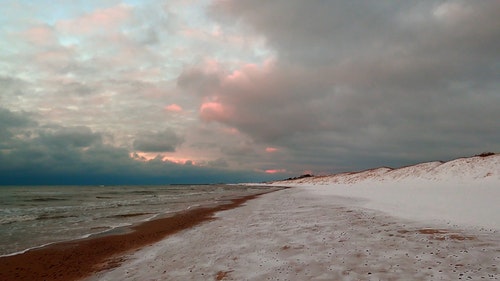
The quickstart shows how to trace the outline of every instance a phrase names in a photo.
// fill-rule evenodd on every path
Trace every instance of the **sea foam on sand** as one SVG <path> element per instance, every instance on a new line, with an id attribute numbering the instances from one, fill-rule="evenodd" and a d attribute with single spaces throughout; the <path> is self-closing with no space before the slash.
<path id="1" fill-rule="evenodd" d="M 178 233 L 130 255 L 120 267 L 96 274 L 89 280 L 498 280 L 500 276 L 500 208 L 497 202 L 500 194 L 500 156 L 465 158 L 445 163 L 435 162 L 395 170 L 386 168 L 355 173 L 324 177 L 316 177 L 277 183 L 297 187 L 264 195 L 238 208 L 217 213 L 217 219 Z"/>

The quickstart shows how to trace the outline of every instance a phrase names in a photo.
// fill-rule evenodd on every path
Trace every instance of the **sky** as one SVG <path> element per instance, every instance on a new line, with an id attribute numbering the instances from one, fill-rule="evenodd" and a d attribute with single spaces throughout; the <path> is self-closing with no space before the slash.
<path id="1" fill-rule="evenodd" d="M 426 161 L 445 160 L 491 151 L 500 152 L 500 3 L 496 0 L 467 1 L 424 0 L 420 1 L 228 0 L 38 0 L 0 0 L 0 184 L 141 184 L 251 182 L 286 178 L 308 173 L 319 175 L 361 170 L 381 166 L 398 167 Z"/>

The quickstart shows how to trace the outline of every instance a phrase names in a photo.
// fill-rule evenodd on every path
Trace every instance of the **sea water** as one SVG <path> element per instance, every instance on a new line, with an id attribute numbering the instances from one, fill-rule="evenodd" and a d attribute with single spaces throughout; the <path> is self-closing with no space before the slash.
<path id="1" fill-rule="evenodd" d="M 9 255 L 56 242 L 65 241 L 86 237 L 96 234 L 109 232 L 121 227 L 152 219 L 157 216 L 180 211 L 199 206 L 217 203 L 238 196 L 259 193 L 266 187 L 231 185 L 167 185 L 163 186 L 30 186 L 0 187 L 0 255 Z"/>

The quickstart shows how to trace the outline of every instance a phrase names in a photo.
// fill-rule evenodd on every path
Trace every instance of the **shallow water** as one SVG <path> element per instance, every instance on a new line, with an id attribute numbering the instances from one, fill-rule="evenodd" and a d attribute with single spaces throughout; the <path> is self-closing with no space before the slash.
<path id="1" fill-rule="evenodd" d="M 37 186 L 0 187 L 0 255 L 8 255 L 55 242 L 71 240 L 109 231 L 121 226 L 126 226 L 153 218 L 159 215 L 180 211 L 191 207 L 219 202 L 232 197 L 256 193 L 264 187 L 259 187 L 228 185 L 165 185 L 163 186 Z"/>

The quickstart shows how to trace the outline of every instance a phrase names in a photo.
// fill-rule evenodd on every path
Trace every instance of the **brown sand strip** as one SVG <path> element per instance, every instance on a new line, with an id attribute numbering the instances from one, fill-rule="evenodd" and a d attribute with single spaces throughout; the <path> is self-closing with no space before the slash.
<path id="1" fill-rule="evenodd" d="M 81 279 L 101 270 L 118 266 L 122 260 L 120 257 L 129 252 L 158 241 L 169 235 L 191 227 L 205 221 L 212 219 L 215 212 L 238 207 L 248 200 L 255 198 L 262 194 L 257 194 L 235 199 L 231 202 L 213 207 L 205 207 L 182 212 L 173 216 L 145 222 L 132 228 L 131 232 L 59 243 L 38 249 L 31 250 L 15 256 L 0 257 L 0 280 L 5 281 L 14 280 L 18 281 L 27 280 L 31 281 L 40 280 L 64 280 L 64 281 Z"/>

